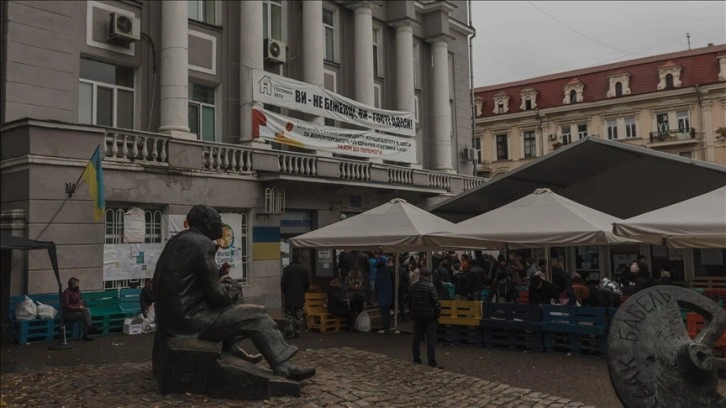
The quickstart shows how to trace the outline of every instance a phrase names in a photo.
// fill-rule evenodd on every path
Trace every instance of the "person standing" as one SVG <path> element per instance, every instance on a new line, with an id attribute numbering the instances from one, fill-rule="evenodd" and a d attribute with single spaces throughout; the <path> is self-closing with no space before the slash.
<path id="1" fill-rule="evenodd" d="M 305 300 L 305 293 L 308 289 L 310 285 L 309 270 L 302 264 L 298 255 L 294 255 L 290 264 L 286 266 L 283 270 L 281 281 L 281 290 L 285 297 L 284 310 L 287 323 L 284 333 L 286 338 L 298 338 L 301 336 L 303 321 L 303 308 Z"/>
<path id="2" fill-rule="evenodd" d="M 362 311 L 365 298 L 365 280 L 361 271 L 353 267 L 350 271 L 343 285 L 343 289 L 346 297 L 349 301 L 348 328 L 349 333 L 355 331 L 355 321 L 357 317 Z"/>
<path id="3" fill-rule="evenodd" d="M 435 287 L 432 282 L 432 272 L 430 268 L 426 267 L 422 267 L 420 271 L 420 276 L 418 281 L 410 285 L 409 292 L 409 303 L 411 312 L 414 322 L 414 333 L 412 346 L 412 350 L 414 363 L 418 364 L 422 363 L 420 355 L 420 344 L 425 334 L 427 345 L 427 357 L 429 366 L 442 369 L 443 367 L 438 364 L 435 357 L 437 321 L 440 315 L 441 309 L 441 305 Z"/>
<path id="4" fill-rule="evenodd" d="M 68 282 L 68 286 L 62 294 L 61 299 L 64 320 L 69 321 L 81 321 L 83 325 L 83 340 L 90 341 L 95 340 L 90 335 L 99 332 L 99 328 L 92 326 L 91 313 L 90 309 L 85 306 L 79 286 L 80 282 L 76 277 L 71 277 Z"/>

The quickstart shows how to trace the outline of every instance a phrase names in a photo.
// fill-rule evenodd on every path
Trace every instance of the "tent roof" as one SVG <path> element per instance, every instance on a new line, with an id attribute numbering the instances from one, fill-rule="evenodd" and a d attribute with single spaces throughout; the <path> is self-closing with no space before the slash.
<path id="1" fill-rule="evenodd" d="M 38 241 L 14 236 L 3 232 L 0 236 L 0 249 L 3 250 L 19 249 L 26 250 L 53 248 L 56 246 L 53 242 L 43 241 Z"/>
<path id="2" fill-rule="evenodd" d="M 555 245 L 559 246 L 578 245 L 593 245 L 636 242 L 611 233 L 612 223 L 620 219 L 590 208 L 559 195 L 546 188 L 539 188 L 532 193 L 511 203 L 457 224 L 455 231 L 457 236 L 465 236 L 500 244 L 517 244 L 525 246 L 536 246 Z M 450 238 L 458 241 L 457 237 Z"/>
<path id="3" fill-rule="evenodd" d="M 577 141 L 507 173 L 501 178 L 490 181 L 450 199 L 433 205 L 430 212 L 450 220 L 460 221 L 494 209 L 530 194 L 535 188 L 546 187 L 558 194 L 591 208 L 621 218 L 627 218 L 675 203 L 712 190 L 726 184 L 726 166 L 686 158 L 621 142 L 588 137 Z"/>
<path id="4" fill-rule="evenodd" d="M 665 241 L 668 246 L 679 248 L 726 248 L 726 185 L 722 187 L 702 195 L 613 224 L 613 231 L 620 235 L 626 236 L 660 245 Z"/>
<path id="5" fill-rule="evenodd" d="M 290 243 L 296 247 L 328 247 L 358 249 L 380 249 L 403 251 L 408 250 L 425 250 L 429 242 L 426 234 L 450 231 L 454 228 L 455 224 L 434 215 L 401 199 L 394 199 L 389 202 L 352 217 L 290 239 Z M 431 248 L 441 248 L 437 245 Z"/>

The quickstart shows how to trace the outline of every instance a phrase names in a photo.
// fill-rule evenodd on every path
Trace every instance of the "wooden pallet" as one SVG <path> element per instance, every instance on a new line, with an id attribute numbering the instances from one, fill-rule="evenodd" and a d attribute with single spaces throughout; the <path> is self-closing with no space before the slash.
<path id="1" fill-rule="evenodd" d="M 583 307 L 573 306 L 543 305 L 543 312 L 541 325 L 545 350 L 550 351 L 560 350 L 567 344 L 569 351 L 577 353 L 593 353 L 603 356 L 607 354 L 607 324 L 606 309 L 601 307 Z"/>
<path id="2" fill-rule="evenodd" d="M 726 289 L 726 277 L 693 277 L 689 282 L 689 287 L 696 288 L 711 288 Z"/>
<path id="3" fill-rule="evenodd" d="M 485 347 L 501 346 L 511 349 L 521 349 L 542 351 L 542 334 L 540 328 L 541 315 L 538 305 L 520 304 L 484 304 L 484 317 L 480 323 L 483 333 L 483 342 Z"/>
<path id="4" fill-rule="evenodd" d="M 440 325 L 476 326 L 478 327 L 481 319 L 482 301 L 443 300 L 441 303 L 441 312 L 438 321 Z"/>
<path id="5" fill-rule="evenodd" d="M 327 312 L 327 293 L 315 293 L 307 292 L 305 295 L 304 311 L 306 319 L 306 326 L 308 330 L 315 330 L 322 333 L 331 332 L 336 332 L 341 331 L 347 328 L 347 322 L 345 318 L 339 317 L 331 314 Z"/>
<path id="6" fill-rule="evenodd" d="M 477 326 L 451 325 L 439 324 L 437 328 L 437 341 L 458 344 L 482 346 L 483 344 L 481 327 Z"/>

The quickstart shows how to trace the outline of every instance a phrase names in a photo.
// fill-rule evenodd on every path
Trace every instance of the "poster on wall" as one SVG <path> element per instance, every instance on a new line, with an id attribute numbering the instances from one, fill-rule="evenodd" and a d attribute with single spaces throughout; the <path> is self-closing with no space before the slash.
<path id="1" fill-rule="evenodd" d="M 126 212 L 124 213 L 123 220 L 123 239 L 124 243 L 143 243 L 145 239 L 145 212 L 142 208 L 131 208 Z"/>
<path id="2" fill-rule="evenodd" d="M 154 270 L 159 256 L 161 252 L 161 244 L 153 244 L 133 243 L 131 244 L 108 244 L 104 245 L 104 264 L 103 281 L 147 279 L 153 277 Z"/>
<path id="3" fill-rule="evenodd" d="M 407 163 L 416 163 L 416 147 L 414 138 L 390 135 L 364 130 L 354 130 L 320 125 L 286 116 L 260 108 L 253 108 L 253 138 L 264 140 L 296 147 L 361 157 L 374 158 Z"/>

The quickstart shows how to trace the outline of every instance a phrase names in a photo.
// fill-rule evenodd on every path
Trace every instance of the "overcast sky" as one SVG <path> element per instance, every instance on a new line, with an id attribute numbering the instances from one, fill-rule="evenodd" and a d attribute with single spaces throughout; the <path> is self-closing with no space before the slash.
<path id="1" fill-rule="evenodd" d="M 474 1 L 472 3 L 472 23 L 476 30 L 476 36 L 473 41 L 473 66 L 475 87 L 498 84 L 581 68 L 689 49 L 686 34 L 690 33 L 691 49 L 705 46 L 709 43 L 726 44 L 726 1 L 608 1 L 604 2 L 586 1 Z"/>

